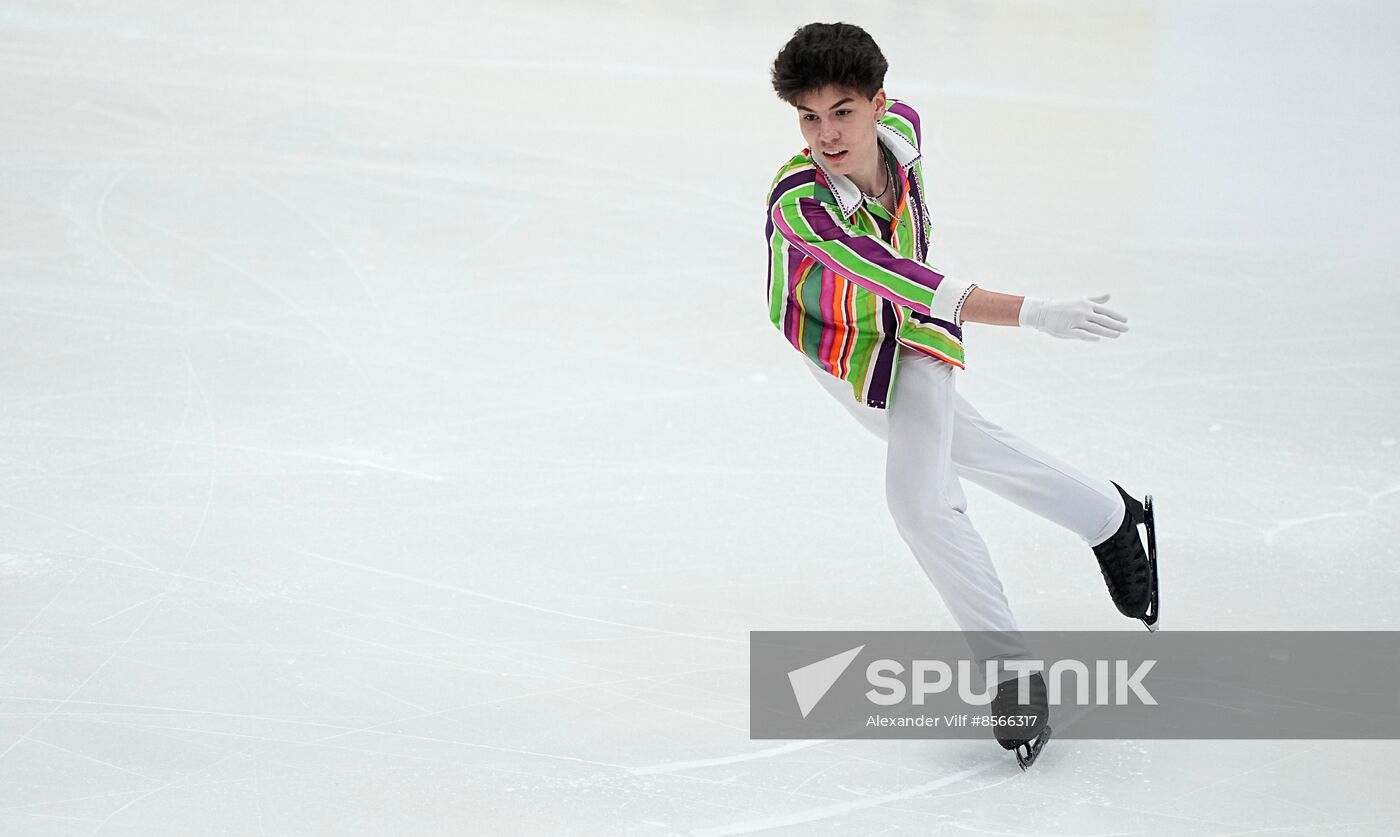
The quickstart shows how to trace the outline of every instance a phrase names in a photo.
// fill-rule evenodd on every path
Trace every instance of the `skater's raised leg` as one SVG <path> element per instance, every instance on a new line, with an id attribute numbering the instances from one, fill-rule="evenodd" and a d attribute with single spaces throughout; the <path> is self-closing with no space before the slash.
<path id="1" fill-rule="evenodd" d="M 1089 476 L 982 416 L 964 397 L 958 395 L 953 455 L 958 474 L 1079 535 L 1093 550 L 1115 606 L 1126 616 L 1143 620 L 1151 630 L 1157 629 L 1155 550 L 1145 552 L 1136 527 L 1146 522 L 1144 506 L 1114 482 Z"/>
<path id="2" fill-rule="evenodd" d="M 1092 548 L 1116 608 L 1127 617 L 1141 619 L 1153 631 L 1157 628 L 1155 544 L 1145 551 L 1136 526 L 1147 523 L 1144 505 L 1112 481 L 1093 478 L 987 419 L 960 394 L 954 394 L 954 431 L 951 450 L 955 476 L 947 491 L 961 509 L 967 508 L 957 477 L 966 478 L 1028 510 L 1081 536 Z M 805 364 L 815 379 L 866 429 L 881 440 L 889 440 L 888 410 L 873 410 L 853 400 L 847 383 L 830 375 L 809 360 Z"/>
<path id="3" fill-rule="evenodd" d="M 958 395 L 956 401 L 956 428 L 952 453 L 959 475 L 1028 510 L 1073 532 L 1091 546 L 1101 543 L 1118 529 L 1124 513 L 1124 504 L 1110 480 L 1092 477 L 986 418 L 962 396 Z"/>

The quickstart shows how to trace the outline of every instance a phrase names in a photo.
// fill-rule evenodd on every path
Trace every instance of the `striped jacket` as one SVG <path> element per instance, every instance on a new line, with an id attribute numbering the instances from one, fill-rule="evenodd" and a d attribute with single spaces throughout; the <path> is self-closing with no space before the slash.
<path id="1" fill-rule="evenodd" d="M 877 125 L 878 141 L 899 167 L 900 194 L 893 219 L 875 200 L 867 199 L 846 175 L 828 173 L 806 147 L 779 169 L 770 189 L 766 230 L 769 252 L 767 299 L 771 322 L 793 346 L 831 374 L 850 383 L 856 399 L 873 408 L 886 408 L 893 391 L 898 344 L 964 368 L 960 313 L 962 304 L 975 285 L 939 273 L 926 265 L 930 232 L 921 162 L 921 128 L 918 113 L 905 102 L 889 98 L 886 113 Z"/>

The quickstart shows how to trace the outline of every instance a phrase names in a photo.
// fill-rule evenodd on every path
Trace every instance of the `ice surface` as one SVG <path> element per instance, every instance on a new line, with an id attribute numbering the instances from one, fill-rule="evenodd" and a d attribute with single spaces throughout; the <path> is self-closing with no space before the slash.
<path id="1" fill-rule="evenodd" d="M 1156 497 L 1162 534 L 1165 629 L 1396 629 L 1400 492 L 1400 337 L 1396 337 L 1400 11 L 1386 3 L 555 3 L 489 4 L 65 3 L 13 0 L 0 9 L 0 737 L 0 835 L 925 834 L 1391 834 L 1400 811 L 1394 742 L 1054 741 L 1028 775 L 991 742 L 749 741 L 746 638 L 752 629 L 953 627 L 887 518 L 880 446 L 821 392 L 765 317 L 763 199 L 776 167 L 803 146 L 793 112 L 771 94 L 765 69 L 789 34 L 810 19 L 864 24 L 893 63 L 886 89 L 921 108 L 935 238 L 933 265 L 994 290 L 1043 296 L 1111 292 L 1132 330 L 1116 343 L 1076 343 L 972 324 L 959 385 L 985 414 L 1075 463 Z M 969 484 L 970 511 L 991 547 L 1024 628 L 1125 628 L 1079 540 Z"/>

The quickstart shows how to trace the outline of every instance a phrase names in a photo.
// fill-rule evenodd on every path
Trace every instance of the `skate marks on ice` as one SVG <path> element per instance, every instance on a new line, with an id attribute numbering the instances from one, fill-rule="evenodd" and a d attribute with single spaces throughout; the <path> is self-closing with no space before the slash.
<path id="1" fill-rule="evenodd" d="M 188 375 L 187 383 L 190 396 L 197 392 L 203 405 L 206 432 L 209 436 L 210 454 L 207 479 L 198 519 L 193 532 L 163 590 L 153 598 L 165 601 L 175 588 L 177 578 L 182 575 L 204 533 L 211 512 L 219 468 L 217 423 L 210 398 L 187 352 L 184 359 Z M 33 737 L 43 726 L 69 706 L 88 685 L 125 651 L 160 608 L 148 608 L 140 620 L 102 661 L 62 699 L 54 702 L 53 706 L 0 752 L 0 762 L 21 744 L 39 740 Z M 188 410 L 183 418 L 188 419 Z"/>
<path id="2" fill-rule="evenodd" d="M 1024 770 L 1014 770 L 1015 761 L 1008 753 L 989 747 L 983 763 L 898 790 L 820 805 L 812 808 L 724 825 L 692 829 L 690 833 L 696 837 L 718 837 L 756 833 L 768 830 L 812 823 L 920 797 L 958 784 L 994 770 L 1008 774 L 998 780 L 977 784 L 966 789 L 938 795 L 945 796 L 986 791 L 1021 777 L 1042 772 L 1051 765 L 1044 763 L 1045 754 L 1058 747 L 1049 741 L 1034 766 Z M 823 740 L 805 740 L 740 756 L 694 761 L 632 770 L 634 774 L 649 774 L 712 766 L 783 755 L 830 742 Z M 1093 707 L 1086 707 L 1065 712 L 1054 723 L 1062 731 L 1072 729 Z M 803 783 L 849 760 L 843 757 L 821 768 Z M 958 823 L 958 828 L 977 831 L 970 823 Z M 841 790 L 856 793 L 848 787 L 837 785 Z M 989 832 L 1002 834 L 1018 832 Z"/>
<path id="3" fill-rule="evenodd" d="M 727 765 L 784 755 L 789 753 L 806 749 L 825 743 L 825 740 L 814 739 L 790 742 L 786 744 L 753 752 L 721 757 L 666 763 L 641 767 L 632 768 L 628 771 L 635 775 L 652 775 L 674 773 L 688 770 Z"/>
<path id="4" fill-rule="evenodd" d="M 695 837 L 720 837 L 755 833 L 767 830 L 815 822 L 862 810 L 879 807 L 890 803 L 918 797 L 972 778 L 999 766 L 1005 768 L 1006 762 L 989 761 L 985 764 L 895 792 L 835 803 L 801 811 L 710 828 L 695 829 L 690 832 Z M 1014 779 L 1014 774 L 996 782 L 980 786 L 977 790 L 984 790 Z"/>
<path id="5" fill-rule="evenodd" d="M 747 638 L 732 638 L 713 635 L 676 631 L 569 612 L 494 595 L 436 580 L 354 562 L 304 550 L 298 550 L 299 554 L 326 562 L 371 573 L 425 587 L 452 592 L 497 603 L 525 609 L 560 617 L 660 635 L 735 644 L 747 644 Z"/>
<path id="6" fill-rule="evenodd" d="M 1263 527 L 1248 521 L 1216 516 L 1206 516 L 1202 519 L 1243 527 L 1257 533 L 1266 545 L 1274 545 L 1278 535 L 1290 529 L 1326 520 L 1343 518 L 1366 517 L 1373 514 L 1378 501 L 1390 495 L 1400 493 L 1400 482 L 1377 492 L 1368 492 L 1361 488 L 1353 486 L 1336 486 L 1338 490 L 1360 495 L 1365 501 L 1364 506 L 1354 509 L 1326 512 L 1294 518 L 1278 519 L 1271 526 Z"/>

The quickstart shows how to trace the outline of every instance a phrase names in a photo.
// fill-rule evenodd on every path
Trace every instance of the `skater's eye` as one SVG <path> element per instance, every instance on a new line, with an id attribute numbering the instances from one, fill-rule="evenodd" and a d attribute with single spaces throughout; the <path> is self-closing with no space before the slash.
<path id="1" fill-rule="evenodd" d="M 848 109 L 843 109 L 836 112 L 837 116 L 844 116 L 850 114 L 852 111 Z"/>

